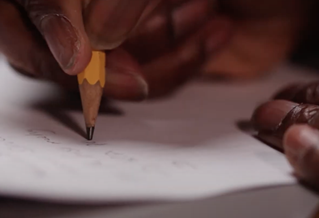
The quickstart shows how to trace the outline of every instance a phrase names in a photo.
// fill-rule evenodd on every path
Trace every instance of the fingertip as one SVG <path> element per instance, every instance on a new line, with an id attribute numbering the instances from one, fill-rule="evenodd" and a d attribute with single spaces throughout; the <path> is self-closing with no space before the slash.
<path id="1" fill-rule="evenodd" d="M 77 75 L 85 70 L 85 69 L 88 65 L 92 57 L 92 50 L 90 45 L 87 39 L 83 39 L 83 44 L 82 42 L 80 49 L 79 47 L 79 52 L 76 58 L 72 67 L 71 68 L 63 69 L 65 73 L 72 76 Z"/>
<path id="2" fill-rule="evenodd" d="M 291 110 L 299 104 L 297 104 L 292 102 L 281 100 L 273 100 L 275 101 L 270 101 L 263 104 L 258 107 L 254 112 L 251 120 L 255 128 L 260 131 L 261 130 L 271 131 L 275 130 L 282 121 Z"/>
<path id="3" fill-rule="evenodd" d="M 140 65 L 138 63 L 127 51 L 121 48 L 117 48 L 119 49 L 112 50 L 111 52 L 108 52 L 106 60 L 106 68 L 115 68 L 119 69 L 123 71 L 129 71 L 138 74 L 142 74 L 141 71 Z"/>
<path id="4" fill-rule="evenodd" d="M 106 84 L 104 92 L 106 96 L 112 98 L 121 100 L 134 101 L 140 101 L 146 99 L 148 95 L 148 85 L 146 81 L 142 75 L 139 65 L 132 56 L 122 49 L 117 49 L 108 53 L 106 60 Z"/>
<path id="5" fill-rule="evenodd" d="M 108 97 L 119 100 L 132 101 L 142 101 L 146 99 L 148 95 L 148 86 L 144 79 L 142 79 L 142 77 L 135 74 L 127 73 L 123 73 L 115 71 L 109 71 L 106 77 L 106 85 L 104 90 L 104 94 Z"/>

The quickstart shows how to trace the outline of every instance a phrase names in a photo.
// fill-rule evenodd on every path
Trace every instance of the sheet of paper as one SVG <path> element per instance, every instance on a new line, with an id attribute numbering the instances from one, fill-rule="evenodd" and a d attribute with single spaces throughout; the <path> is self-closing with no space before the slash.
<path id="1" fill-rule="evenodd" d="M 254 83 L 228 84 L 216 84 L 195 82 L 186 87 L 173 97 L 166 99 L 135 104 L 129 103 L 109 102 L 108 106 L 104 106 L 98 119 L 94 142 L 87 142 L 82 134 L 84 128 L 82 112 L 73 105 L 78 103 L 66 98 L 64 94 L 51 85 L 20 77 L 11 70 L 4 60 L 0 60 L 0 194 L 5 195 L 40 199 L 85 202 L 133 201 L 156 200 L 185 200 L 202 198 L 244 189 L 294 183 L 290 168 L 282 154 L 261 143 L 238 128 L 236 122 L 249 118 L 256 105 L 266 100 L 278 88 L 290 81 L 313 80 L 313 75 L 306 76 L 302 70 L 283 67 L 279 69 L 276 75 Z"/>

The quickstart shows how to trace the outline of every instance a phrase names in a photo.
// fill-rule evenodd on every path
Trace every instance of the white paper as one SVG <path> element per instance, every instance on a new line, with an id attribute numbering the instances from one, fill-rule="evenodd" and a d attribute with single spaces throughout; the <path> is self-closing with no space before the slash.
<path id="1" fill-rule="evenodd" d="M 313 75 L 306 77 L 301 70 L 283 67 L 278 70 L 277 75 L 252 83 L 230 84 L 215 84 L 195 82 L 186 87 L 173 97 L 161 100 L 141 103 L 125 103 L 113 102 L 112 106 L 123 114 L 101 113 L 97 123 L 94 143 L 87 142 L 77 131 L 65 125 L 67 119 L 73 120 L 78 128 L 84 128 L 82 111 L 69 109 L 65 107 L 55 108 L 49 104 L 60 100 L 61 92 L 47 83 L 42 83 L 21 77 L 14 73 L 2 59 L 0 67 L 0 194 L 4 195 L 51 200 L 87 202 L 133 201 L 156 200 L 187 200 L 208 197 L 228 192 L 259 187 L 294 183 L 295 179 L 291 175 L 291 170 L 283 155 L 265 145 L 238 129 L 236 122 L 243 119 L 249 119 L 254 108 L 261 102 L 265 101 L 278 88 L 290 81 L 296 81 L 314 79 Z M 59 119 L 53 118 L 58 115 Z"/>

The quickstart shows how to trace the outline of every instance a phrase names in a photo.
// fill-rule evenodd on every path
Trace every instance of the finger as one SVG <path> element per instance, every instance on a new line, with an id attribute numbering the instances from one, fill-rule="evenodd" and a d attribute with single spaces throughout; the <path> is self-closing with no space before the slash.
<path id="1" fill-rule="evenodd" d="M 288 100 L 299 103 L 314 104 L 315 104 L 319 105 L 319 82 L 311 82 L 313 83 L 305 84 L 293 84 L 286 87 L 282 90 L 276 95 L 275 94 L 274 99 L 283 99 Z"/>
<path id="2" fill-rule="evenodd" d="M 61 69 L 49 50 L 46 44 L 33 26 L 29 24 L 27 18 L 19 9 L 16 5 L 8 1 L 4 1 L 0 0 L 0 50 L 14 67 L 16 69 L 24 74 L 32 75 L 34 77 L 49 80 L 63 85 L 67 88 L 75 84 L 74 82 L 69 83 L 70 79 Z"/>
<path id="3" fill-rule="evenodd" d="M 183 4 L 178 3 L 178 6 L 172 6 L 172 19 L 174 30 L 175 38 L 178 42 L 178 40 L 184 38 L 185 35 L 188 35 L 198 28 L 203 26 L 213 14 L 216 10 L 216 1 L 209 0 L 192 0 L 190 1 L 184 1 Z"/>
<path id="4" fill-rule="evenodd" d="M 281 148 L 282 143 L 282 139 L 285 133 L 292 125 L 297 124 L 307 124 L 315 128 L 319 128 L 319 106 L 307 104 L 299 104 L 287 101 L 281 100 L 275 100 L 264 104 L 257 108 L 252 117 L 252 122 L 258 132 L 258 135 L 264 140 L 270 143 L 275 143 L 274 145 Z"/>
<path id="5" fill-rule="evenodd" d="M 178 44 L 179 44 L 187 37 L 202 28 L 209 19 L 212 10 L 211 1 L 203 0 L 197 0 L 185 1 L 185 0 L 181 3 L 171 3 L 171 1 L 163 1 L 159 8 L 133 32 L 125 45 L 128 50 L 137 58 L 140 63 L 146 63 L 166 53 Z"/>
<path id="6" fill-rule="evenodd" d="M 286 155 L 289 161 L 293 167 L 297 176 L 301 179 L 319 188 L 319 131 L 307 125 L 293 125 L 286 133 L 284 139 L 284 146 Z"/>
<path id="7" fill-rule="evenodd" d="M 27 12 L 31 20 L 45 39 L 52 53 L 64 71 L 71 75 L 79 74 L 87 65 L 91 57 L 91 48 L 88 39 L 84 30 L 82 14 L 82 8 L 81 1 L 77 0 L 70 0 L 66 1 L 62 0 L 40 0 L 36 1 L 26 0 L 15 0 L 22 5 Z"/>
<path id="8" fill-rule="evenodd" d="M 222 25 L 217 25 L 214 21 L 205 26 L 202 31 L 195 34 L 177 48 L 153 61 L 143 66 L 143 74 L 149 86 L 150 96 L 157 97 L 167 94 L 174 90 L 185 82 L 199 71 L 201 66 L 206 60 L 206 54 L 217 53 L 222 48 L 224 43 L 228 41 L 228 28 Z"/>
<path id="9" fill-rule="evenodd" d="M 66 75 L 62 70 L 50 52 L 47 46 L 39 34 L 37 37 L 37 32 L 35 28 L 33 29 L 31 25 L 26 25 L 28 19 L 23 16 L 15 5 L 8 2 L 0 0 L 0 49 L 5 55 L 16 70 L 22 74 L 55 82 L 67 90 L 78 91 L 77 78 Z M 107 67 L 106 86 L 104 96 L 115 99 L 128 100 L 139 100 L 144 99 L 147 95 L 147 85 L 139 75 L 140 71 L 136 63 L 124 52 L 118 50 L 110 53 L 107 59 Z"/>
<path id="10" fill-rule="evenodd" d="M 100 0 L 92 0 L 88 6 L 87 6 L 85 19 L 86 21 L 86 29 L 90 38 L 94 48 L 101 50 L 106 50 L 113 49 L 117 47 L 127 38 L 130 33 L 134 28 L 139 21 L 151 0 L 135 0 L 133 4 L 131 0 L 114 0 L 110 1 Z"/>
<path id="11" fill-rule="evenodd" d="M 106 83 L 104 92 L 105 96 L 121 100 L 126 100 L 135 101 L 144 100 L 148 95 L 148 86 L 145 80 L 141 74 L 141 69 L 137 63 L 128 53 L 121 49 L 116 49 L 108 53 L 106 60 Z"/>

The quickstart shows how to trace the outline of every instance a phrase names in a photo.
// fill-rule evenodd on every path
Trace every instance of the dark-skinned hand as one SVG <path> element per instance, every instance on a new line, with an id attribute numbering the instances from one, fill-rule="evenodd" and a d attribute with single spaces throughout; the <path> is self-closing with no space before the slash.
<path id="1" fill-rule="evenodd" d="M 271 144 L 284 151 L 288 159 L 295 171 L 296 176 L 305 182 L 318 188 L 319 186 L 319 82 L 315 82 L 310 84 L 298 84 L 289 86 L 278 93 L 274 98 L 274 100 L 268 102 L 258 107 L 254 113 L 252 120 L 255 127 L 258 131 L 258 135 L 260 139 Z"/>
<path id="2" fill-rule="evenodd" d="M 37 78 L 55 82 L 69 89 L 77 90 L 76 78 L 72 76 L 80 73 L 87 65 L 91 56 L 91 49 L 107 50 L 107 79 L 104 93 L 106 97 L 124 100 L 140 100 L 150 96 L 159 96 L 169 93 L 194 76 L 198 74 L 245 78 L 254 76 L 266 71 L 287 57 L 297 42 L 300 34 L 304 27 L 307 11 L 305 1 L 299 0 L 272 0 L 261 2 L 249 0 L 229 0 L 225 1 L 205 0 L 94 0 L 0 0 L 0 51 L 19 72 Z"/>

